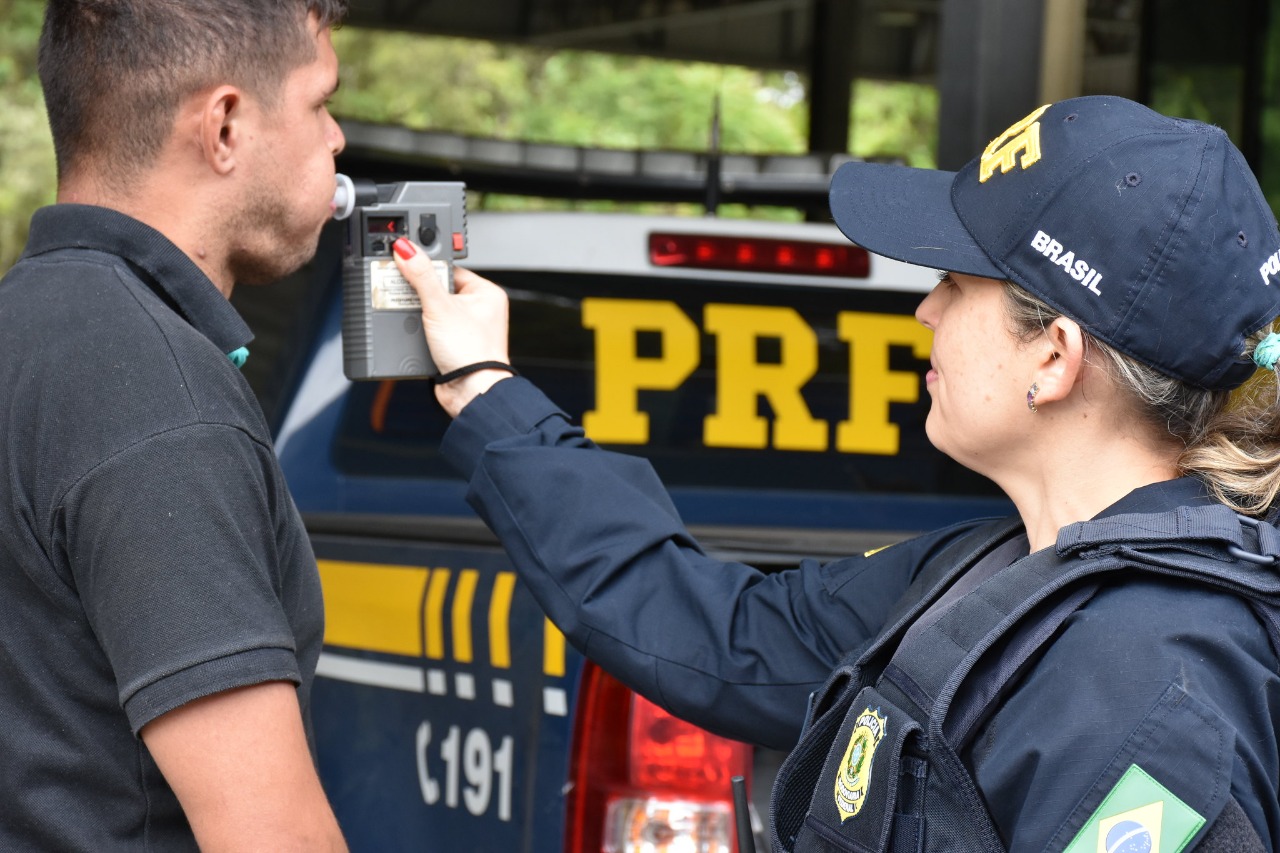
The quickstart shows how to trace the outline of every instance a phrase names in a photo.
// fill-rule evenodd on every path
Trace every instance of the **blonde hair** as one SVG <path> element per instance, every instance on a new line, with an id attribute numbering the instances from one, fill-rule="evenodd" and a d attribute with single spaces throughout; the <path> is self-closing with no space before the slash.
<path id="1" fill-rule="evenodd" d="M 1184 445 L 1177 460 L 1179 473 L 1201 479 L 1217 500 L 1241 514 L 1257 517 L 1265 516 L 1280 495 L 1280 385 L 1273 370 L 1261 370 L 1237 391 L 1211 391 L 1190 386 L 1120 352 L 1084 331 L 1087 358 L 1096 354 L 1096 362 L 1133 401 L 1135 408 L 1150 425 L 1175 437 Z M 1019 340 L 1030 341 L 1062 314 L 1014 283 L 1006 281 L 1004 292 L 1012 332 Z M 1243 356 L 1251 356 L 1255 347 L 1274 327 L 1270 324 L 1248 338 Z"/>

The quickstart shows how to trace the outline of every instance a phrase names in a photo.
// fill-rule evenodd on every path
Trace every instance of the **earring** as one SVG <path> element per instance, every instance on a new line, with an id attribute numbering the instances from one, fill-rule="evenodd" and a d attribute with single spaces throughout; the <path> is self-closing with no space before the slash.
<path id="1" fill-rule="evenodd" d="M 1033 383 L 1027 393 L 1026 398 L 1027 406 L 1032 413 L 1036 413 L 1038 409 L 1035 403 L 1035 399 L 1039 392 L 1038 384 Z"/>

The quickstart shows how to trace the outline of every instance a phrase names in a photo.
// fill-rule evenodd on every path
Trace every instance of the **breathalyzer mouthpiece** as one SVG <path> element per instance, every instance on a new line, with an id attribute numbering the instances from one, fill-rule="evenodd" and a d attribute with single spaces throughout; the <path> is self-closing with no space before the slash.
<path id="1" fill-rule="evenodd" d="M 333 219 L 344 220 L 350 216 L 357 206 L 365 206 L 377 204 L 377 187 L 374 182 L 366 179 L 358 179 L 354 180 L 339 172 L 336 176 L 336 185 L 334 197 L 334 208 Z"/>

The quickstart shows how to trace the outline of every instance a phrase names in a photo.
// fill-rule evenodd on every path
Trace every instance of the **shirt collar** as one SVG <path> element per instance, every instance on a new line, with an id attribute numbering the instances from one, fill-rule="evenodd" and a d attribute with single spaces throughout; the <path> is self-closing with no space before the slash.
<path id="1" fill-rule="evenodd" d="M 1122 514 L 1153 513 L 1167 511 L 1183 506 L 1205 506 L 1217 503 L 1203 482 L 1196 478 L 1184 476 L 1139 487 L 1097 514 L 1094 520 Z"/>
<path id="2" fill-rule="evenodd" d="M 191 259 L 160 232 L 120 212 L 102 207 L 74 204 L 57 204 L 36 211 L 31 221 L 29 240 L 23 254 L 24 258 L 70 248 L 100 251 L 122 258 L 153 291 L 223 352 L 231 352 L 250 343 L 253 338 L 252 332 L 227 299 Z"/>

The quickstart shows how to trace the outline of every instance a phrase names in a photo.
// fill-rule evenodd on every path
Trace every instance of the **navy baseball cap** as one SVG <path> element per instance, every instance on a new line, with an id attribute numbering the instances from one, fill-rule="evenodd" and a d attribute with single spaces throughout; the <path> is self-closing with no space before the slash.
<path id="1" fill-rule="evenodd" d="M 1244 353 L 1246 338 L 1280 314 L 1280 234 L 1276 220 L 1243 157 L 1221 129 L 1195 121 L 1167 117 L 1122 98 L 1096 96 L 1073 99 L 1042 107 L 1008 129 L 958 173 L 858 162 L 844 164 L 831 180 L 830 208 L 844 235 L 870 250 L 908 263 L 1015 282 L 1076 322 L 1100 340 L 1166 374 L 1203 389 L 1231 389 L 1243 383 L 1257 367 Z"/>

